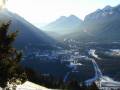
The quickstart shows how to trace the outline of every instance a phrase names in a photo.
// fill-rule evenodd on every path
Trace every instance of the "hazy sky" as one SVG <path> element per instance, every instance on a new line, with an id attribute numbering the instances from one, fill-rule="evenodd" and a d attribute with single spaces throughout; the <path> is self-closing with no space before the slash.
<path id="1" fill-rule="evenodd" d="M 61 16 L 70 16 L 68 15 L 72 14 L 76 15 L 82 19 L 84 19 L 85 15 L 87 15 L 89 13 L 94 11 L 99 8 L 103 8 L 104 6 L 109 5 L 114 6 L 120 4 L 120 0 L 8 0 L 7 7 L 9 9 L 14 12 L 18 13 L 19 14 L 29 21 L 33 23 L 47 23 L 53 21 L 57 18 Z"/>

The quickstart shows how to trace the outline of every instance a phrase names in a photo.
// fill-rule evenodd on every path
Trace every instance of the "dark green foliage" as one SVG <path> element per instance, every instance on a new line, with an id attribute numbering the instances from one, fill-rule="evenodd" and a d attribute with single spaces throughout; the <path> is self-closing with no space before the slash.
<path id="1" fill-rule="evenodd" d="M 60 79 L 56 78 L 51 75 L 40 74 L 39 72 L 39 74 L 35 72 L 33 72 L 35 71 L 29 68 L 24 69 L 26 70 L 26 73 L 28 77 L 28 80 L 37 84 L 44 86 L 48 88 L 58 89 L 63 90 L 99 90 L 96 84 L 94 83 L 90 86 L 87 87 L 84 83 L 81 83 L 76 80 L 70 80 L 69 82 L 65 83 L 64 83 L 62 78 Z"/>
<path id="2" fill-rule="evenodd" d="M 96 84 L 94 83 L 90 86 L 88 88 L 87 86 L 85 90 L 99 90 Z"/>
<path id="3" fill-rule="evenodd" d="M 85 83 L 82 83 L 82 87 L 81 85 L 82 89 L 80 90 L 99 90 L 99 89 L 96 84 L 97 83 L 93 82 L 92 85 L 88 86 L 85 85 Z"/>
<path id="4" fill-rule="evenodd" d="M 90 90 L 99 90 L 96 84 L 94 82 L 90 88 Z"/>
<path id="5" fill-rule="evenodd" d="M 81 83 L 76 80 L 73 80 L 69 82 L 66 87 L 67 89 L 68 90 L 99 90 L 96 84 L 94 82 L 91 86 L 87 86 L 83 83 Z"/>
<path id="6" fill-rule="evenodd" d="M 3 24 L 0 28 L 0 87 L 6 87 L 8 81 L 9 82 L 14 82 L 18 79 L 22 81 L 23 82 L 26 78 L 26 76 L 24 72 L 19 63 L 21 59 L 22 53 L 18 51 L 14 48 L 13 49 L 12 44 L 16 37 L 17 33 L 18 32 L 9 33 L 8 35 L 8 30 L 10 23 L 10 22 L 6 24 Z"/>
<path id="7" fill-rule="evenodd" d="M 67 90 L 83 90 L 79 83 L 75 80 L 71 80 L 67 85 L 67 87 L 66 85 Z"/>
<path id="8" fill-rule="evenodd" d="M 63 80 L 61 79 L 57 79 L 51 75 L 47 74 L 43 74 L 39 73 L 39 74 L 35 72 L 33 72 L 35 71 L 29 68 L 25 68 L 28 79 L 30 81 L 43 86 L 50 88 L 55 88 L 56 89 L 64 87 L 63 86 Z"/>

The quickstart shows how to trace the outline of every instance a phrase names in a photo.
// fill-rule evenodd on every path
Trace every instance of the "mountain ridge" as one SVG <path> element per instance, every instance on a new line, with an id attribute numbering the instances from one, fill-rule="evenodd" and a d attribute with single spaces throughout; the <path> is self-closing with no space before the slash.
<path id="1" fill-rule="evenodd" d="M 70 34 L 64 36 L 63 38 L 71 38 L 79 40 L 85 42 L 83 41 L 89 42 L 87 41 L 92 41 L 104 43 L 116 41 L 120 41 L 120 35 L 119 37 L 120 29 L 120 5 L 118 5 L 114 7 L 108 6 L 104 7 L 103 9 L 99 9 L 94 12 L 91 13 L 86 16 L 84 20 L 83 25 L 78 28 L 80 29 Z"/>
<path id="2" fill-rule="evenodd" d="M 24 47 L 30 44 L 34 44 L 34 45 L 38 44 L 38 45 L 42 44 L 53 45 L 51 44 L 55 42 L 55 40 L 51 38 L 51 37 L 46 34 L 41 30 L 37 28 L 33 25 L 27 21 L 23 18 L 18 15 L 11 12 L 6 9 L 3 9 L 0 13 L 0 18 L 1 24 L 4 23 L 6 23 L 11 20 L 11 24 L 9 28 L 10 31 L 14 31 L 19 30 L 19 32 L 15 42 L 15 45 L 18 47 Z"/>
<path id="3" fill-rule="evenodd" d="M 75 15 L 71 15 L 67 17 L 66 16 L 62 16 L 57 19 L 54 21 L 48 24 L 42 28 L 43 30 L 50 31 L 59 32 L 65 34 L 63 33 L 68 33 L 69 31 L 72 32 L 70 31 L 78 29 L 79 25 L 82 24 L 83 21 L 76 16 Z"/>

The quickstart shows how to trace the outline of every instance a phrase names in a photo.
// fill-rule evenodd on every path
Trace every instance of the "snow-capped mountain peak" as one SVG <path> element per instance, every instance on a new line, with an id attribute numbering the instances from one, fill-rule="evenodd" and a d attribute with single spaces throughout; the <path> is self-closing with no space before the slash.
<path id="1" fill-rule="evenodd" d="M 113 8 L 109 5 L 108 5 L 102 9 L 105 11 L 109 11 Z"/>

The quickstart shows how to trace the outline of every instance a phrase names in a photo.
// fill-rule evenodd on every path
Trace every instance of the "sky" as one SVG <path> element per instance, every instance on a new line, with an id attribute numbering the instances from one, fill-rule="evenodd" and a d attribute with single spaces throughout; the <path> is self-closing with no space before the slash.
<path id="1" fill-rule="evenodd" d="M 115 6 L 119 4 L 120 4 L 120 0 L 8 0 L 6 6 L 7 8 L 13 12 L 14 12 L 20 15 L 29 21 L 34 24 L 40 24 L 47 23 L 51 22 L 55 20 L 61 16 L 68 16 L 72 14 L 76 15 L 77 16 L 82 19 L 84 19 L 85 15 L 86 15 L 94 11 L 99 8 L 101 9 L 105 7 L 107 5 Z"/>
<path id="2" fill-rule="evenodd" d="M 4 0 L 0 0 L 0 10 L 3 8 L 5 3 Z"/>

